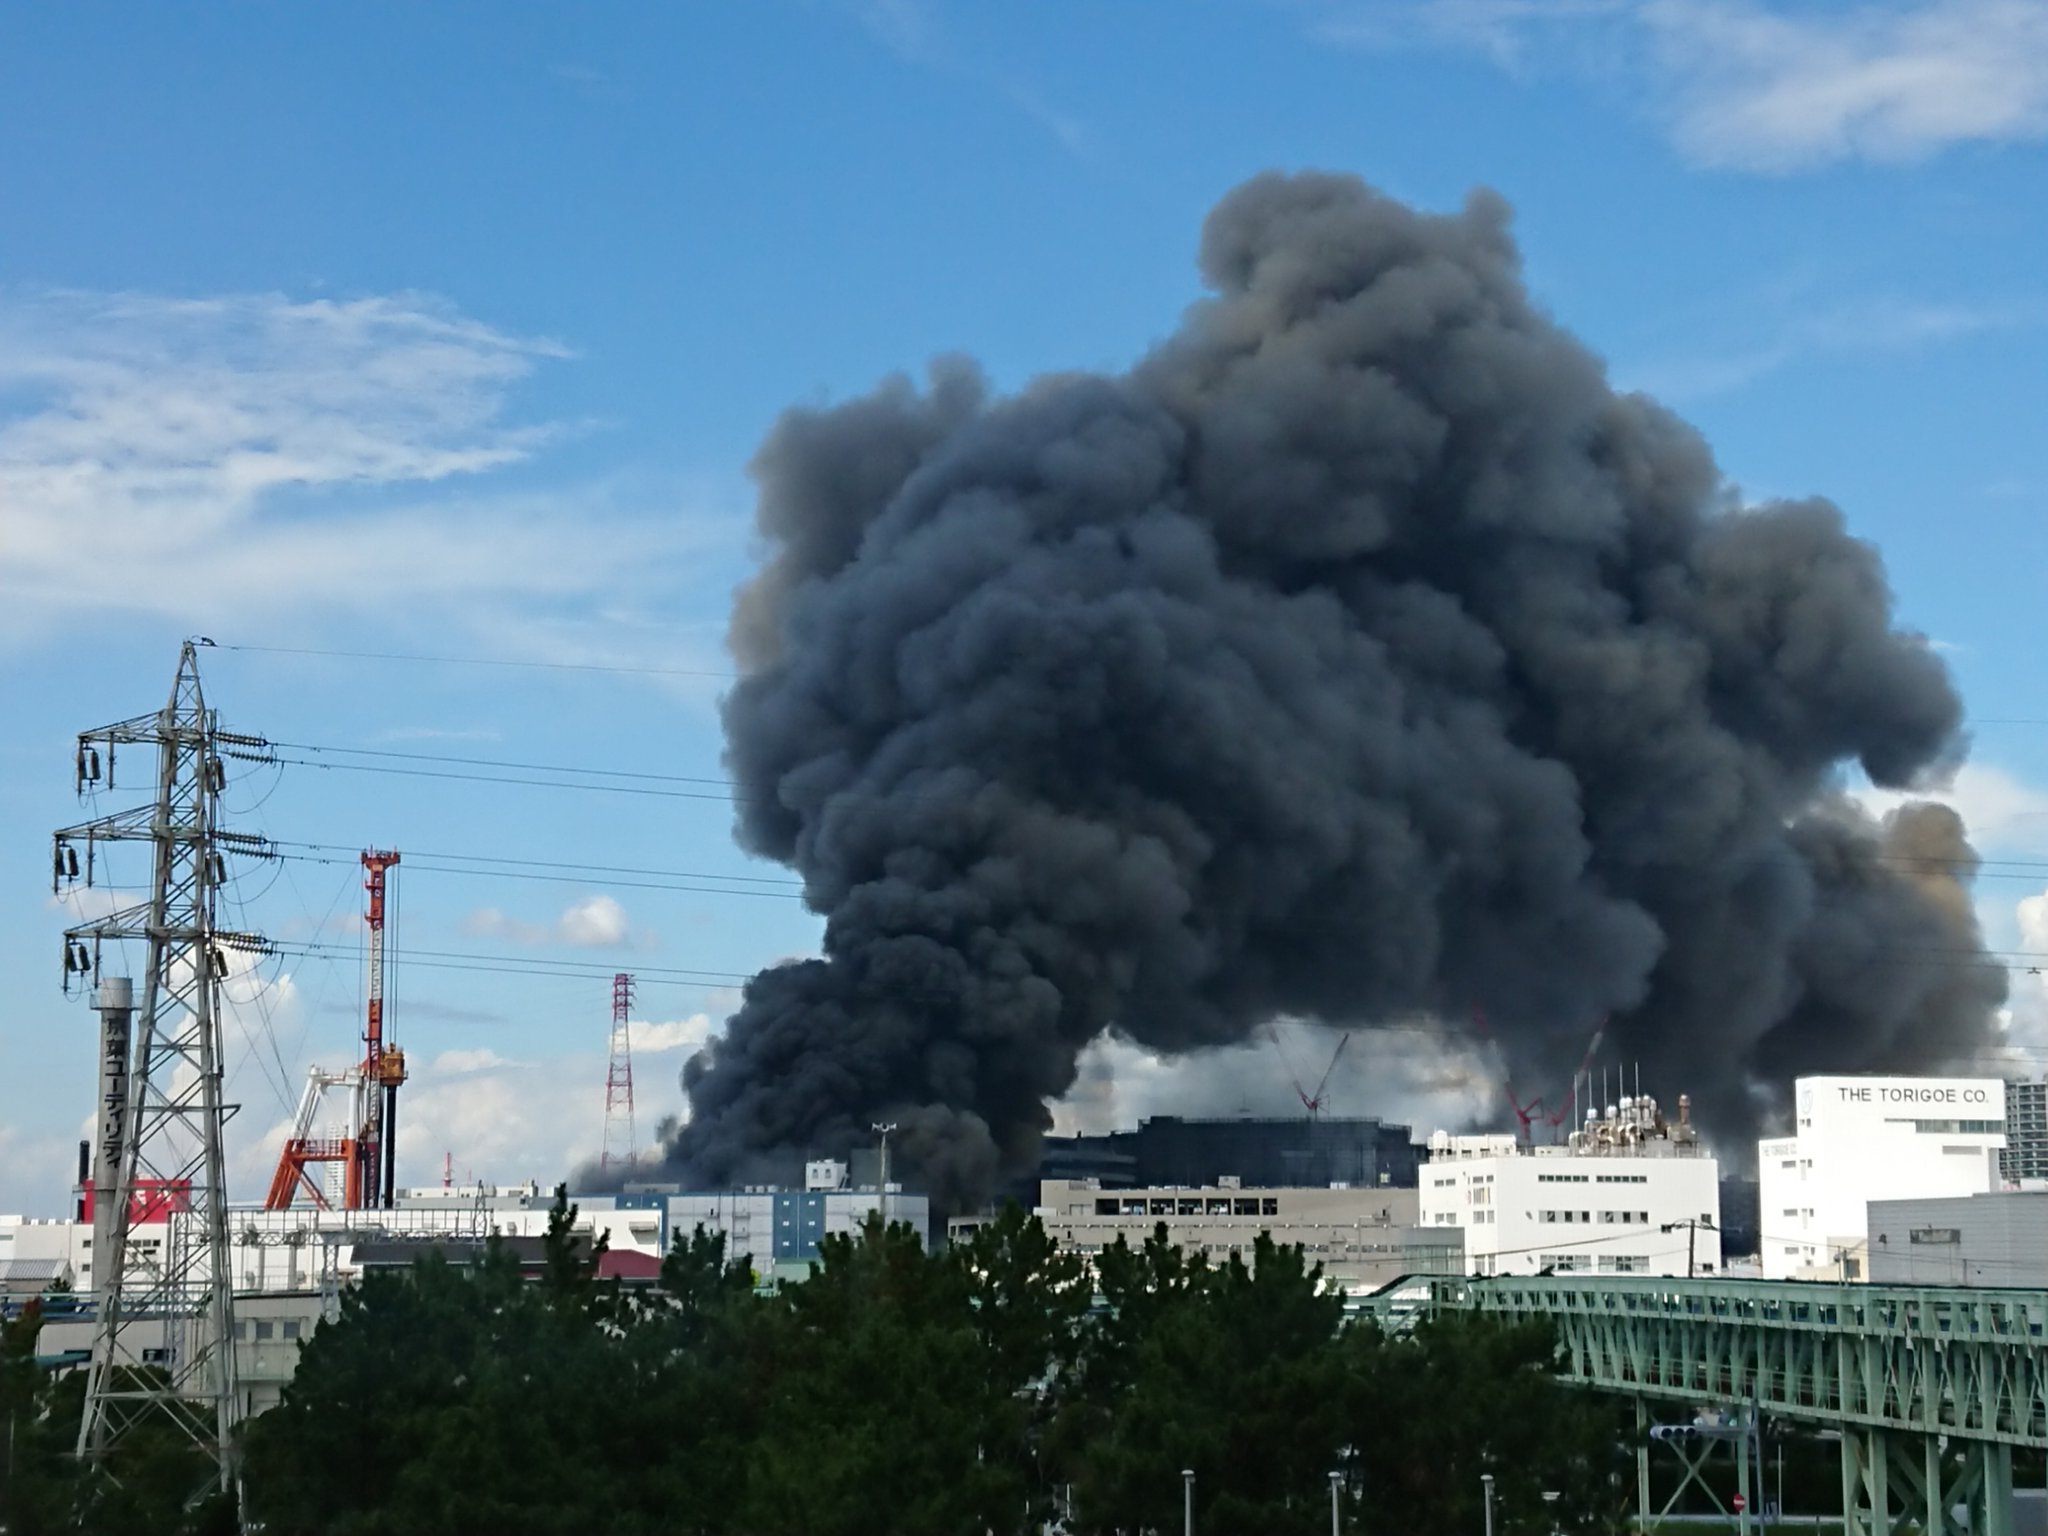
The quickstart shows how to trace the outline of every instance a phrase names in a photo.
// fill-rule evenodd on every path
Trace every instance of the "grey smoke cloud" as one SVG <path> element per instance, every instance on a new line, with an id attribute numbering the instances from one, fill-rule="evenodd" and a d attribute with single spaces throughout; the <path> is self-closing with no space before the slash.
<path id="1" fill-rule="evenodd" d="M 1280 1014 L 1350 1026 L 1484 1005 L 1519 1082 L 1564 1084 L 1596 1018 L 1612 1013 L 1607 1049 L 1671 1093 L 1686 1087 L 1710 1130 L 1746 1135 L 1793 1070 L 1912 1069 L 1976 1049 L 2003 994 L 1961 887 L 1973 857 L 1952 813 L 1917 804 L 1875 824 L 1835 792 L 1850 762 L 1881 786 L 1909 787 L 1959 761 L 1961 708 L 1940 658 L 1896 624 L 1882 562 L 1825 500 L 1739 506 L 1697 433 L 1650 399 L 1614 393 L 1597 358 L 1530 303 L 1502 199 L 1480 191 L 1452 216 L 1418 214 L 1346 176 L 1271 174 L 1231 191 L 1205 222 L 1199 266 L 1212 295 L 1127 374 L 1051 376 L 1006 399 L 958 358 L 840 406 L 787 412 L 755 460 L 767 562 L 737 603 L 730 642 L 743 674 L 724 707 L 742 843 L 799 871 L 826 924 L 822 959 L 770 967 L 751 982 L 727 1032 L 685 1072 L 693 1114 L 668 1149 L 693 1179 L 726 1180 L 798 1151 L 841 1149 L 894 1119 L 904 1160 L 944 1198 L 970 1198 L 1029 1161 L 1084 1048 L 1109 1031 L 1168 1055 L 1239 1043 Z"/>

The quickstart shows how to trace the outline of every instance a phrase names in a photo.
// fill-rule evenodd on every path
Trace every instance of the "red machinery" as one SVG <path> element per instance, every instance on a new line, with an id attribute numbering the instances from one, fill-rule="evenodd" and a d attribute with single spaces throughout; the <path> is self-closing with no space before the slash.
<path id="1" fill-rule="evenodd" d="M 369 953 L 364 1058 L 359 1065 L 339 1073 L 313 1069 L 264 1204 L 267 1210 L 287 1210 L 302 1188 L 319 1207 L 330 1205 L 326 1193 L 308 1171 L 314 1164 L 343 1164 L 342 1208 L 392 1207 L 395 1197 L 397 1093 L 407 1076 L 403 1051 L 385 1041 L 384 1021 L 388 876 L 401 859 L 397 851 L 366 850 L 361 857 L 366 876 Z M 339 1137 L 317 1137 L 314 1131 L 327 1088 L 349 1088 L 348 1132 Z"/>

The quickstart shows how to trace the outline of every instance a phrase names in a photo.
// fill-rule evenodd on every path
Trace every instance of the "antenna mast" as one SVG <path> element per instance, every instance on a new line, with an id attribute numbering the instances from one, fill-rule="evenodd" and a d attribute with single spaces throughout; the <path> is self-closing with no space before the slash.
<path id="1" fill-rule="evenodd" d="M 79 793 L 112 787 L 117 746 L 154 746 L 157 774 L 154 802 L 56 833 L 57 881 L 79 881 L 78 847 L 87 850 L 82 883 L 91 886 L 99 843 L 136 840 L 152 846 L 153 876 L 149 900 L 66 932 L 66 979 L 89 976 L 100 983 L 102 1100 L 93 1187 L 95 1321 L 77 1453 L 90 1472 L 104 1475 L 107 1458 L 128 1432 L 148 1420 L 168 1419 L 214 1463 L 218 1492 L 232 1494 L 238 1481 L 233 1437 L 239 1414 L 225 1168 L 221 986 L 228 974 L 228 950 L 266 954 L 265 940 L 217 926 L 217 893 L 226 880 L 226 853 L 271 857 L 266 841 L 220 828 L 220 795 L 226 784 L 225 755 L 256 762 L 274 761 L 263 738 L 225 733 L 205 703 L 193 641 L 187 640 L 168 703 L 161 711 L 80 734 L 75 783 Z M 138 1010 L 126 979 L 101 976 L 101 947 L 106 941 L 137 940 L 148 945 Z M 164 1222 L 158 1259 L 130 1259 L 132 1228 Z"/>
<path id="2" fill-rule="evenodd" d="M 609 1173 L 614 1167 L 624 1171 L 633 1165 L 635 1154 L 635 1133 L 629 1021 L 635 990 L 633 976 L 620 972 L 613 977 L 612 1014 L 600 1171 Z"/>

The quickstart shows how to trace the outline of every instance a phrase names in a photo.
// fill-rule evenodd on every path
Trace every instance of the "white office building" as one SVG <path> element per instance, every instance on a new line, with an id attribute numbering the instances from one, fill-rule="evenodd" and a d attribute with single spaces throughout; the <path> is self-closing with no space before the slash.
<path id="1" fill-rule="evenodd" d="M 1719 1165 L 1690 1125 L 1688 1100 L 1681 1096 L 1679 1123 L 1667 1124 L 1654 1098 L 1624 1098 L 1604 1113 L 1596 1113 L 1562 1145 L 1524 1145 L 1511 1135 L 1433 1135 L 1420 1177 L 1420 1220 L 1424 1227 L 1462 1227 L 1466 1272 L 1475 1275 L 1530 1275 L 1549 1272 L 1679 1276 L 1720 1272 Z"/>
<path id="2" fill-rule="evenodd" d="M 1976 1195 L 1999 1188 L 1999 1155 L 2005 1148 L 2005 1083 L 1997 1078 L 1818 1076 L 1799 1079 L 1795 1086 L 1795 1135 L 1758 1142 L 1761 1259 L 1765 1278 L 1863 1280 L 1869 1277 L 1868 1235 L 1870 1202 Z"/>

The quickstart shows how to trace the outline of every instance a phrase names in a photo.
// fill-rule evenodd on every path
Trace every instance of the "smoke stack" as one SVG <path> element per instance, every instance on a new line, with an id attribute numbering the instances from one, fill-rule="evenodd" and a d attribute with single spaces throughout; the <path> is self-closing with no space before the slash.
<path id="1" fill-rule="evenodd" d="M 667 1148 L 691 1179 L 726 1182 L 804 1151 L 843 1157 L 877 1120 L 899 1124 L 891 1152 L 944 1203 L 1027 1167 L 1083 1047 L 1108 1031 L 1167 1055 L 1238 1042 L 1275 1015 L 1358 1025 L 1487 1006 L 1516 1077 L 1564 1078 L 1587 1019 L 1612 1014 L 1607 1048 L 1700 1088 L 1702 1114 L 1733 1140 L 1753 1133 L 1757 1099 L 1804 1070 L 1916 1070 L 1986 1043 L 2003 976 L 1986 961 L 1964 886 L 1975 860 L 1952 811 L 1914 804 L 1876 823 L 1835 794 L 1844 764 L 1905 789 L 1959 760 L 1961 709 L 1941 658 L 1895 622 L 1882 563 L 1824 500 L 1739 505 L 1698 434 L 1651 400 L 1613 391 L 1598 360 L 1530 302 L 1503 199 L 1481 191 L 1451 216 L 1418 214 L 1348 177 L 1263 175 L 1230 193 L 1207 219 L 1199 262 L 1212 294 L 1127 374 L 1052 376 L 1004 399 L 959 359 L 837 407 L 789 411 L 754 461 L 768 562 L 737 602 L 730 641 L 742 675 L 723 707 L 743 845 L 797 869 L 826 923 L 822 957 L 762 971 L 721 1038 L 686 1069 L 692 1115 Z"/>

